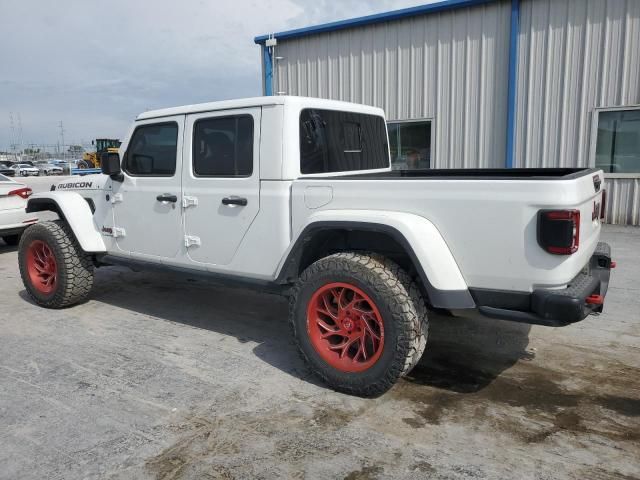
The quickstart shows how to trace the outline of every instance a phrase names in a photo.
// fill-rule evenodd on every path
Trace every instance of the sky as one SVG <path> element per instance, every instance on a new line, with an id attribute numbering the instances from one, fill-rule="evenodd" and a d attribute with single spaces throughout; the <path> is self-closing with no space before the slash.
<path id="1" fill-rule="evenodd" d="M 122 138 L 136 115 L 144 110 L 210 101 L 261 95 L 260 49 L 252 40 L 257 35 L 428 3 L 430 0 L 239 0 L 230 1 L 196 0 L 0 0 L 0 151 L 9 149 L 11 141 L 10 117 L 12 113 L 17 133 L 18 115 L 21 121 L 23 144 L 58 144 L 61 139 L 59 124 L 63 122 L 65 144 L 88 142 L 97 137 Z"/>

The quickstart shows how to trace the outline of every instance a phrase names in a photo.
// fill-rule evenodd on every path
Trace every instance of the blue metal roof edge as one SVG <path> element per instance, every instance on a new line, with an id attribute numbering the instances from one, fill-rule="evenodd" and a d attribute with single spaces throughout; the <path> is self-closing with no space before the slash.
<path id="1" fill-rule="evenodd" d="M 418 15 L 426 14 L 466 7 L 492 2 L 497 0 L 444 0 L 444 1 L 376 14 L 312 26 L 275 33 L 272 35 L 277 39 L 287 39 L 327 32 L 360 26 L 391 21 Z M 253 41 L 257 44 L 263 44 L 271 36 L 267 34 L 255 37 Z"/>

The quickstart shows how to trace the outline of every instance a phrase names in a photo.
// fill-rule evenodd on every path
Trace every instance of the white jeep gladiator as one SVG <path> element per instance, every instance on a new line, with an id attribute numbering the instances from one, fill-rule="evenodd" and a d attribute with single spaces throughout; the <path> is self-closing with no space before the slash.
<path id="1" fill-rule="evenodd" d="M 243 285 L 282 292 L 290 297 L 290 322 L 300 351 L 313 370 L 336 390 L 364 396 L 380 395 L 414 367 L 426 347 L 429 309 L 445 310 L 459 316 L 482 316 L 548 326 L 568 325 L 602 310 L 612 263 L 609 246 L 599 242 L 603 207 L 602 172 L 595 169 L 391 170 L 385 115 L 379 108 L 319 99 L 281 96 L 218 102 L 145 112 L 138 116 L 118 153 L 103 154 L 101 174 L 63 180 L 46 193 L 31 196 L 26 211 L 55 210 L 61 220 L 30 225 L 19 242 L 19 266 L 26 289 L 37 304 L 50 308 L 65 307 L 85 300 L 91 291 L 95 267 L 118 264 L 205 277 L 230 285 Z"/>

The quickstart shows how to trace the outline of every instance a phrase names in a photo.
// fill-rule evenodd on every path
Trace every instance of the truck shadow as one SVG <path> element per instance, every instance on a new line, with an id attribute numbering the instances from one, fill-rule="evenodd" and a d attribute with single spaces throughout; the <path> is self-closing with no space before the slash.
<path id="1" fill-rule="evenodd" d="M 536 354 L 527 350 L 531 325 L 483 318 L 472 319 L 444 316 L 433 312 L 430 316 L 430 327 L 427 348 L 421 360 L 405 380 L 415 384 L 426 385 L 459 393 L 473 393 L 481 390 L 487 386 L 503 372 L 520 360 L 532 360 Z"/>
<path id="2" fill-rule="evenodd" d="M 236 338 L 239 343 L 253 342 L 257 344 L 252 352 L 261 360 L 290 375 L 322 386 L 300 358 L 292 338 L 287 320 L 288 312 L 287 299 L 281 296 L 213 285 L 205 281 L 192 279 L 177 279 L 173 276 L 155 273 L 135 272 L 123 267 L 111 267 L 98 269 L 91 299 L 140 314 L 212 331 Z M 426 353 L 418 365 L 405 380 L 412 383 L 460 392 L 475 392 L 488 385 L 504 371 L 528 355 L 526 351 L 530 326 L 499 321 L 464 319 L 431 314 L 429 339 Z"/>
<path id="3" fill-rule="evenodd" d="M 0 255 L 6 253 L 8 253 L 17 251 L 17 246 L 12 246 L 7 244 L 2 240 L 0 238 Z"/>

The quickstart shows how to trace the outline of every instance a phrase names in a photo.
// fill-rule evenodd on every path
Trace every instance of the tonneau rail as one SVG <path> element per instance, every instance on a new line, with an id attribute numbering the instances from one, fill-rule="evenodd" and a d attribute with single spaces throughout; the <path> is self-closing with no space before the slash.
<path id="1" fill-rule="evenodd" d="M 569 180 L 578 178 L 600 171 L 595 168 L 514 168 L 510 169 L 505 168 L 501 169 L 431 169 L 409 170 L 396 170 L 380 172 L 338 175 L 329 177 L 333 180 L 382 179 L 391 180 L 449 180 L 541 180 Z M 299 178 L 307 180 L 327 180 L 326 177 L 303 176 Z"/>

